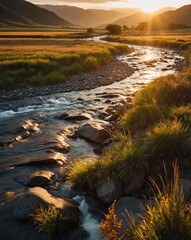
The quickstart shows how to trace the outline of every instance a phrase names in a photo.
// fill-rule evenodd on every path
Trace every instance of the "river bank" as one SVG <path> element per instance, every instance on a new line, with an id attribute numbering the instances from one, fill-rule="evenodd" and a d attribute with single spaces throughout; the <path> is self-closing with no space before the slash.
<path id="1" fill-rule="evenodd" d="M 84 193 L 82 192 L 75 192 L 71 189 L 66 189 L 65 181 L 66 179 L 66 171 L 69 164 L 80 159 L 98 158 L 100 153 L 94 149 L 99 150 L 100 144 L 83 138 L 81 133 L 78 131 L 83 125 L 93 123 L 102 127 L 101 130 L 111 128 L 112 124 L 116 122 L 117 110 L 122 110 L 121 107 L 130 102 L 136 91 L 148 84 L 157 77 L 175 73 L 175 59 L 181 60 L 183 58 L 173 51 L 145 47 L 135 47 L 135 51 L 130 54 L 119 57 L 119 61 L 134 69 L 134 73 L 129 77 L 124 76 L 122 81 L 115 82 L 109 85 L 96 88 L 91 90 L 60 93 L 55 93 L 45 96 L 40 92 L 40 97 L 33 97 L 22 100 L 0 104 L 0 121 L 1 141 L 0 151 L 1 163 L 0 194 L 2 195 L 0 209 L 0 235 L 1 239 L 41 239 L 41 235 L 37 233 L 32 223 L 24 223 L 20 220 L 24 205 L 19 208 L 18 204 L 24 196 L 26 205 L 30 202 L 27 199 L 31 190 L 31 185 L 40 186 L 33 180 L 41 178 L 46 179 L 46 183 L 41 184 L 41 188 L 32 193 L 35 198 L 40 190 L 46 195 L 45 189 L 53 196 L 57 198 L 61 198 L 73 203 L 75 212 L 79 207 L 78 215 L 79 219 L 85 214 L 84 218 L 78 222 L 79 229 L 73 228 L 69 235 L 65 234 L 64 239 L 81 239 L 88 239 L 89 230 L 82 230 L 86 224 L 87 211 L 81 210 L 80 206 L 84 202 L 79 203 L 76 199 L 77 195 Z M 90 219 L 103 218 L 102 209 L 96 198 L 91 199 L 86 206 L 93 215 Z M 91 221 L 89 226 L 91 229 L 93 223 L 98 228 L 98 224 Z M 102 147 L 110 143 L 107 142 L 100 145 Z M 87 201 L 87 195 L 84 196 Z M 92 134 L 94 138 L 96 134 Z"/>
<path id="2" fill-rule="evenodd" d="M 77 74 L 73 76 L 68 80 L 60 84 L 46 86 L 28 87 L 23 89 L 11 90 L 0 90 L 0 102 L 22 99 L 29 97 L 40 96 L 56 93 L 75 91 L 88 90 L 96 88 L 102 86 L 108 85 L 121 80 L 132 75 L 134 71 L 132 68 L 127 65 L 129 64 L 119 61 L 115 56 L 110 63 L 96 71 L 88 73 Z"/>

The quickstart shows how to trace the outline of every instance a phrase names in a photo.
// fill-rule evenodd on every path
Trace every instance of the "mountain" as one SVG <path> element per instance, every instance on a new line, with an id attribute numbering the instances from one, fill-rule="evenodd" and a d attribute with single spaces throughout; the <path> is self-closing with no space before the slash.
<path id="1" fill-rule="evenodd" d="M 132 15 L 122 18 L 121 18 L 116 21 L 111 23 L 111 24 L 115 24 L 123 26 L 124 25 L 126 25 L 128 27 L 132 27 L 132 26 L 136 27 L 140 22 L 146 22 L 150 21 L 150 20 L 152 16 L 152 14 L 141 12 L 137 12 L 139 13 L 136 13 Z M 104 29 L 106 26 L 106 24 L 102 25 L 101 25 L 96 28 Z"/>
<path id="2" fill-rule="evenodd" d="M 112 22 L 121 17 L 125 15 L 124 14 L 116 11 L 104 10 L 100 10 L 90 9 L 84 10 L 86 9 L 71 6 L 59 5 L 37 5 L 40 7 L 46 9 L 55 13 L 60 17 L 65 19 L 70 22 L 74 24 L 80 25 L 84 27 L 94 27 L 100 24 Z"/>
<path id="3" fill-rule="evenodd" d="M 181 24 L 191 26 L 191 5 L 186 5 L 173 11 L 168 11 L 164 13 L 158 15 L 152 18 L 151 25 L 151 26 L 155 26 L 164 27 L 169 25 L 170 24 Z"/>
<path id="4" fill-rule="evenodd" d="M 61 18 L 54 13 L 50 11 L 41 8 L 33 4 L 23 0 L 0 0 L 0 25 L 13 26 L 60 26 L 69 27 L 73 25 L 69 22 Z"/>

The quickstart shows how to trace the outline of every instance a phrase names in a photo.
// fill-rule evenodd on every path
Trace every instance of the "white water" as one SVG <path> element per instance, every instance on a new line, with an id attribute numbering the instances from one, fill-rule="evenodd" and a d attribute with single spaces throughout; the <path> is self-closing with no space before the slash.
<path id="1" fill-rule="evenodd" d="M 99 230 L 99 223 L 93 216 L 89 211 L 89 207 L 84 197 L 77 195 L 79 196 L 74 197 L 73 199 L 80 204 L 79 207 L 80 213 L 81 211 L 80 222 L 81 226 L 88 232 L 90 236 L 89 236 L 88 240 L 101 240 L 101 234 Z"/>

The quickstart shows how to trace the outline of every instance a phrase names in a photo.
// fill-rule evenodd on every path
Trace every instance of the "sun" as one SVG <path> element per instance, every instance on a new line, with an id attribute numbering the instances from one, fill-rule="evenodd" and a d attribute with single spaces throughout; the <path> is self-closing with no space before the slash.
<path id="1" fill-rule="evenodd" d="M 152 13 L 158 10 L 162 7 L 160 4 L 159 4 L 154 3 L 156 4 L 150 4 L 152 3 L 145 2 L 141 7 L 141 9 L 145 12 Z"/>

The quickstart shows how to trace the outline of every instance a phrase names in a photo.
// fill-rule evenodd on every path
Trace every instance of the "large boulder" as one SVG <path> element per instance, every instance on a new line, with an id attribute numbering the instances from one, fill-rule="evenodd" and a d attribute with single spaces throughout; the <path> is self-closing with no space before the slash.
<path id="1" fill-rule="evenodd" d="M 19 198 L 14 209 L 13 213 L 15 218 L 19 220 L 24 220 L 30 217 L 34 212 L 37 209 L 41 206 L 46 207 L 53 206 L 57 208 L 58 209 L 60 209 L 63 215 L 63 224 L 69 229 L 70 229 L 77 225 L 78 221 L 78 207 L 72 203 L 63 199 L 56 197 L 52 196 L 48 191 L 40 187 L 34 187 L 36 188 L 31 188 L 24 194 Z"/>
<path id="2" fill-rule="evenodd" d="M 86 123 L 79 128 L 77 132 L 80 137 L 84 138 L 96 143 L 101 143 L 108 139 L 110 137 L 110 133 L 104 128 L 100 125 L 102 124 L 94 123 Z"/>
<path id="3" fill-rule="evenodd" d="M 115 179 L 111 179 L 104 182 L 98 187 L 97 191 L 97 195 L 100 200 L 106 203 L 112 203 L 115 199 L 119 199 L 122 195 L 122 183 L 114 180 Z"/>
<path id="4" fill-rule="evenodd" d="M 140 189 L 144 182 L 145 172 L 143 171 L 139 171 L 141 172 L 131 172 L 128 176 L 128 177 L 125 182 L 124 180 L 123 188 L 123 192 L 127 195 L 132 194 Z"/>
<path id="5" fill-rule="evenodd" d="M 115 206 L 115 213 L 118 219 L 118 220 L 122 220 L 122 231 L 126 230 L 130 225 L 130 220 L 128 216 L 127 212 L 132 216 L 134 217 L 136 223 L 138 223 L 140 220 L 140 214 L 143 214 L 144 209 L 146 205 L 152 203 L 147 200 L 143 199 L 138 199 L 134 197 L 121 197 L 117 202 Z"/>
<path id="6" fill-rule="evenodd" d="M 40 186 L 45 186 L 49 183 L 51 179 L 54 175 L 54 173 L 49 171 L 33 171 L 35 172 L 31 172 L 31 173 L 24 176 L 19 176 L 16 180 L 21 183 L 27 186 L 33 187 Z"/>

